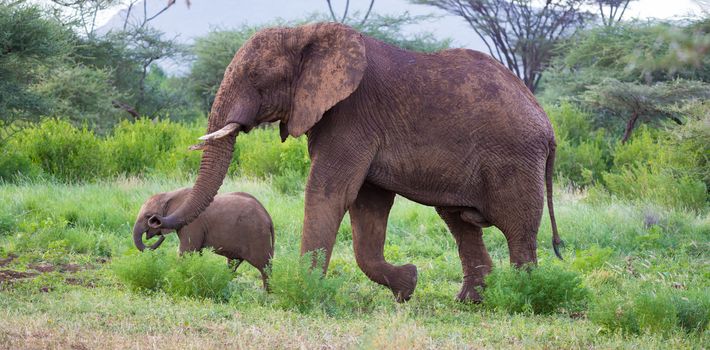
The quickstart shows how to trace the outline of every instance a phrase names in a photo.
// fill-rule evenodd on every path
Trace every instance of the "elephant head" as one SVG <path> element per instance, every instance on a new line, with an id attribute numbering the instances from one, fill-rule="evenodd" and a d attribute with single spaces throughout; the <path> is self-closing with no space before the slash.
<path id="1" fill-rule="evenodd" d="M 150 218 L 157 216 L 163 216 L 175 210 L 180 205 L 190 192 L 190 188 L 185 188 L 176 191 L 161 193 L 152 196 L 144 203 L 140 209 L 133 227 L 133 238 L 135 246 L 138 250 L 143 251 L 146 247 L 143 241 L 143 234 L 146 233 L 146 240 L 158 235 L 160 239 L 148 248 L 153 250 L 159 247 L 163 242 L 165 238 L 165 234 L 169 233 L 174 230 L 167 228 L 154 228 L 149 225 Z"/>
<path id="2" fill-rule="evenodd" d="M 227 68 L 213 104 L 208 123 L 208 134 L 200 138 L 205 143 L 198 148 L 203 150 L 199 173 L 195 184 L 185 203 L 169 216 L 154 215 L 149 220 L 149 227 L 156 229 L 165 228 L 176 229 L 189 223 L 207 208 L 217 193 L 226 175 L 232 156 L 236 137 L 239 132 L 247 132 L 253 127 L 262 123 L 279 121 L 282 141 L 288 136 L 297 137 L 309 131 L 322 117 L 325 112 L 354 92 L 360 84 L 367 64 L 364 41 L 359 33 L 347 26 L 334 23 L 319 23 L 292 28 L 277 28 L 263 30 L 257 33 L 240 48 Z"/>

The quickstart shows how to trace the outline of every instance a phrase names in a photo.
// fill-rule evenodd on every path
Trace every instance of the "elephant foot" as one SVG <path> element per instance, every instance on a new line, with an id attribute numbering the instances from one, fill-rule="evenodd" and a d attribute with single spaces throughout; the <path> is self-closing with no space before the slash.
<path id="1" fill-rule="evenodd" d="M 473 303 L 478 304 L 482 302 L 482 298 L 479 291 L 483 286 L 479 284 L 469 283 L 464 282 L 462 287 L 456 298 L 459 302 Z"/>
<path id="2" fill-rule="evenodd" d="M 392 281 L 390 282 L 389 286 L 394 295 L 397 302 L 404 302 L 410 299 L 416 287 L 418 274 L 416 266 L 412 264 L 408 264 L 396 268 L 396 272 Z"/>

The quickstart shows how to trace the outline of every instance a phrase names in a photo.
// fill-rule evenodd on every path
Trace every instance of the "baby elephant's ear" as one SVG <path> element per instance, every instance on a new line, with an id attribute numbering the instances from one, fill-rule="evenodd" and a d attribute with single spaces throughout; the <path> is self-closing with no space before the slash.
<path id="1" fill-rule="evenodd" d="M 354 92 L 361 82 L 367 63 L 364 41 L 360 33 L 349 27 L 338 23 L 320 23 L 294 28 L 290 34 L 297 38 L 295 51 L 301 52 L 300 73 L 296 78 L 296 85 L 292 111 L 288 119 L 288 132 L 292 137 L 297 137 L 303 134 L 315 125 L 322 117 L 325 112 Z"/>

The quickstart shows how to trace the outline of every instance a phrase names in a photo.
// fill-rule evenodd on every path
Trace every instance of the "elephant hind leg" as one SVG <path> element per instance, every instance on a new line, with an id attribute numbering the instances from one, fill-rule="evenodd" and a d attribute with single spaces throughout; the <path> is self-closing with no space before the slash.
<path id="1" fill-rule="evenodd" d="M 411 264 L 400 266 L 395 266 L 387 262 L 384 258 L 384 248 L 388 215 L 394 200 L 395 193 L 365 183 L 359 191 L 356 199 L 349 209 L 353 233 L 353 244 L 356 260 L 362 271 L 373 281 L 390 288 L 399 303 L 410 299 L 417 283 L 417 268 Z"/>
<path id="2" fill-rule="evenodd" d="M 484 278 L 490 271 L 492 266 L 492 262 L 482 238 L 482 224 L 486 222 L 477 211 L 467 209 L 453 211 L 447 208 L 437 207 L 437 212 L 445 222 L 449 228 L 456 241 L 464 275 L 463 284 L 461 289 L 457 297 L 458 301 L 463 301 L 479 303 L 482 299 L 477 289 L 484 287 Z M 475 219 L 480 217 L 481 220 Z"/>
<path id="3" fill-rule="evenodd" d="M 521 267 L 527 265 L 537 265 L 537 235 L 544 205 L 544 197 L 541 191 L 526 194 L 523 190 L 517 194 L 508 196 L 508 201 L 503 200 L 499 203 L 506 203 L 493 208 L 492 223 L 502 231 L 506 238 L 509 250 L 510 263 L 516 267 Z"/>

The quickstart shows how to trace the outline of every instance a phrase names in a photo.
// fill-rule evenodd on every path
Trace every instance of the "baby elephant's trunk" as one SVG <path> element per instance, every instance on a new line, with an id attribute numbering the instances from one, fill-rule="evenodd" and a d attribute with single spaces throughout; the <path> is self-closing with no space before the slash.
<path id="1" fill-rule="evenodd" d="M 134 243 L 136 247 L 139 251 L 144 251 L 146 247 L 142 239 L 143 234 L 146 230 L 146 228 L 138 223 L 135 223 L 133 231 L 133 237 Z M 160 235 L 158 241 L 149 247 L 150 250 L 154 250 L 158 248 L 162 244 L 165 239 L 165 235 Z"/>
<path id="2" fill-rule="evenodd" d="M 145 245 L 143 242 L 142 237 L 145 230 L 139 223 L 134 224 L 133 233 L 133 237 L 134 243 L 136 247 L 139 251 L 144 251 L 145 249 Z"/>

